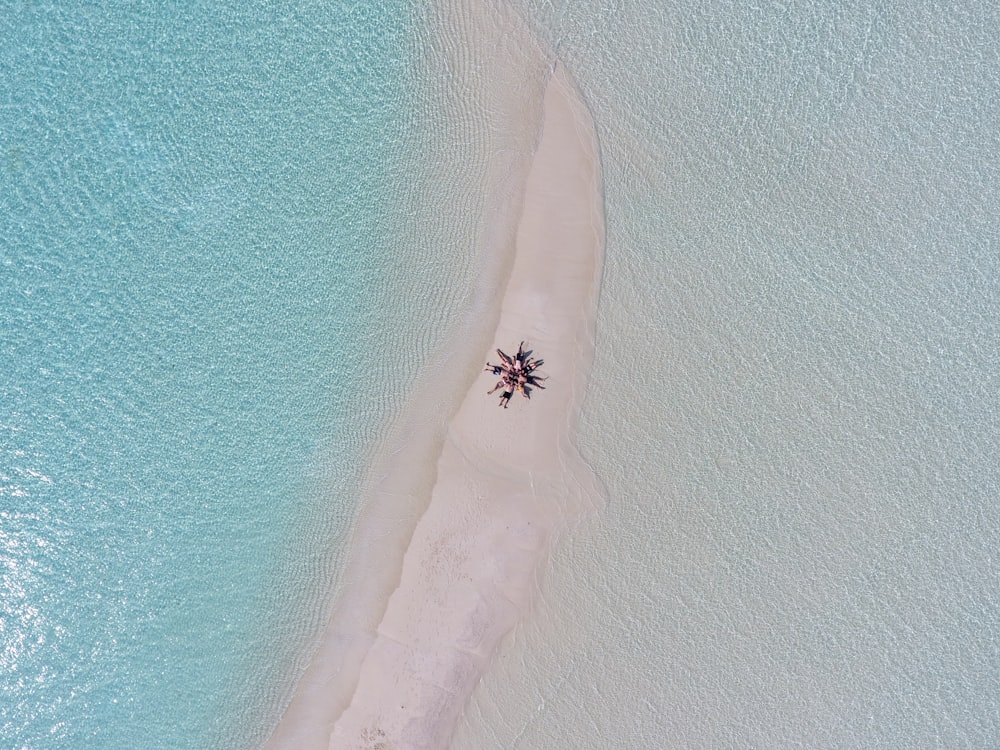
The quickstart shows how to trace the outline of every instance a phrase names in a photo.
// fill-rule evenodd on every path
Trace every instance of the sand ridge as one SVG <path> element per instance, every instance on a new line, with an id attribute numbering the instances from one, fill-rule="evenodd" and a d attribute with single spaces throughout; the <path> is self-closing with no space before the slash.
<path id="1" fill-rule="evenodd" d="M 448 363 L 468 368 L 464 383 L 471 383 L 451 419 L 441 414 L 438 429 L 428 419 L 426 402 L 404 417 L 385 455 L 374 465 L 375 477 L 351 540 L 347 570 L 332 621 L 267 749 L 444 748 L 462 710 L 501 641 L 529 611 L 554 533 L 601 501 L 598 484 L 575 448 L 574 433 L 593 353 L 594 325 L 604 245 L 603 207 L 597 141 L 591 118 L 567 72 L 538 47 L 524 26 L 497 7 L 495 19 L 479 6 L 460 3 L 448 13 L 471 7 L 464 30 L 477 38 L 484 55 L 499 55 L 523 86 L 504 93 L 503 120 L 491 126 L 535 132 L 535 151 L 518 151 L 516 160 L 502 166 L 484 218 L 489 255 L 506 270 L 477 289 L 470 335 L 457 342 Z M 530 403 L 516 394 L 507 410 L 497 406 L 499 394 L 485 395 L 496 381 L 480 369 L 499 346 L 512 354 L 522 339 L 544 362 L 545 390 L 536 391 Z M 536 96 L 523 85 L 540 72 Z"/>
<path id="2" fill-rule="evenodd" d="M 558 525 L 594 501 L 594 481 L 573 446 L 572 433 L 593 351 L 593 329 L 604 236 L 597 147 L 592 122 L 565 70 L 557 66 L 545 93 L 543 133 L 527 179 L 523 212 L 517 234 L 514 264 L 505 292 L 494 343 L 511 352 L 521 340 L 545 360 L 546 390 L 536 391 L 530 403 L 516 394 L 508 409 L 498 408 L 496 396 L 485 395 L 493 382 L 487 373 L 476 380 L 449 426 L 428 508 L 418 523 L 404 558 L 402 575 L 364 660 L 352 701 L 333 727 L 329 748 L 444 748 L 464 705 L 502 638 L 528 609 L 547 555 L 550 537 Z M 482 352 L 484 364 L 493 351 Z"/>

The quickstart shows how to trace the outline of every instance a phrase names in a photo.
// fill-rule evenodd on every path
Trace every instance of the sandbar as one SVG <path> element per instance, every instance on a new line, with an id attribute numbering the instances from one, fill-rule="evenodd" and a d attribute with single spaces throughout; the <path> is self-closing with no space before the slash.
<path id="1" fill-rule="evenodd" d="M 554 536 L 568 523 L 600 502 L 598 483 L 576 449 L 574 437 L 593 354 L 596 310 L 604 248 L 604 224 L 598 144 L 592 120 L 571 78 L 561 65 L 553 63 L 544 93 L 540 136 L 525 179 L 507 281 L 495 294 L 502 300 L 489 346 L 466 352 L 465 367 L 480 371 L 498 346 L 511 354 L 521 342 L 544 362 L 545 390 L 536 391 L 528 401 L 516 393 L 507 409 L 498 407 L 498 394 L 486 395 L 495 382 L 486 371 L 475 378 L 434 451 L 435 470 L 408 488 L 405 473 L 387 479 L 399 493 L 428 494 L 396 567 L 390 553 L 384 563 L 396 572 L 373 586 L 386 588 L 385 609 L 352 612 L 348 593 L 307 680 L 269 744 L 269 748 L 419 748 L 425 750 L 446 748 L 458 718 L 501 641 L 530 611 Z M 379 566 L 377 540 L 363 533 L 353 538 L 351 554 L 366 558 L 371 569 Z"/>

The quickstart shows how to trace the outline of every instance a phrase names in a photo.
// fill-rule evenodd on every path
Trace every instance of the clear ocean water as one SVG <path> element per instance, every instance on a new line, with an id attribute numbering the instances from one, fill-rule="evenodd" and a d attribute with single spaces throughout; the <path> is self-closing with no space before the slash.
<path id="1" fill-rule="evenodd" d="M 1000 469 L 1000 233 L 996 216 L 1000 134 L 998 11 L 988 3 L 573 2 L 518 4 L 518 9 L 572 71 L 595 115 L 603 149 L 609 234 L 597 354 L 580 442 L 608 489 L 608 507 L 561 539 L 532 618 L 505 647 L 455 736 L 455 748 L 996 747 L 1000 742 Z M 257 747 L 273 723 L 325 611 L 366 460 L 407 394 L 405 386 L 457 324 L 476 279 L 481 207 L 474 199 L 492 148 L 488 111 L 468 111 L 468 92 L 489 81 L 489 67 L 448 70 L 426 5 L 400 0 L 271 5 L 118 3 L 8 4 L 0 14 L 0 606 L 0 746 L 37 749 Z"/>
<path id="2" fill-rule="evenodd" d="M 413 75 L 408 6 L 389 0 L 378 4 L 281 3 L 257 10 L 240 3 L 6 3 L 0 14 L 0 289 L 2 300 L 0 400 L 0 746 L 7 748 L 197 748 L 254 746 L 273 720 L 304 641 L 314 632 L 354 499 L 363 457 L 392 406 L 378 386 L 412 366 L 380 357 L 390 272 L 400 273 L 389 238 L 402 155 L 398 138 L 408 120 L 407 78 Z"/>

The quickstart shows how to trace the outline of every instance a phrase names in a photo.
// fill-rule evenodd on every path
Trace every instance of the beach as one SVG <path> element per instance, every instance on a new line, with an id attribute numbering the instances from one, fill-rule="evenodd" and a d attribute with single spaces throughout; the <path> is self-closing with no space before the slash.
<path id="1" fill-rule="evenodd" d="M 600 503 L 599 485 L 575 448 L 574 432 L 593 354 L 596 308 L 603 254 L 604 229 L 598 148 L 593 124 L 566 70 L 554 63 L 544 94 L 539 137 L 522 190 L 523 198 L 511 247 L 509 277 L 497 297 L 501 302 L 488 349 L 466 352 L 463 367 L 479 372 L 498 346 L 513 354 L 521 341 L 536 359 L 543 359 L 544 390 L 535 390 L 529 401 L 516 392 L 507 409 L 486 393 L 497 380 L 485 371 L 474 378 L 433 459 L 436 470 L 432 487 L 421 486 L 423 473 L 404 460 L 380 481 L 378 491 L 417 495 L 429 489 L 430 498 L 405 549 L 386 602 L 349 605 L 350 594 L 341 602 L 316 663 L 268 747 L 358 747 L 445 748 L 455 722 L 502 639 L 531 609 L 553 536 L 560 527 Z M 366 540 L 374 534 L 371 518 L 361 521 L 349 555 L 369 556 Z M 391 554 L 378 560 L 385 567 L 394 567 Z"/>
<path id="2" fill-rule="evenodd" d="M 346 5 L 319 1 L 289 4 L 16 4 L 0 29 L 9 73 L 1 78 L 3 267 L 7 303 L 0 454 L 0 747 L 205 749 L 444 747 L 450 750 L 614 750 L 618 748 L 1000 747 L 1000 557 L 1000 381 L 1000 226 L 997 219 L 996 3 L 792 3 L 559 0 L 374 0 Z M 484 364 L 525 341 L 547 386 L 502 408 Z"/>

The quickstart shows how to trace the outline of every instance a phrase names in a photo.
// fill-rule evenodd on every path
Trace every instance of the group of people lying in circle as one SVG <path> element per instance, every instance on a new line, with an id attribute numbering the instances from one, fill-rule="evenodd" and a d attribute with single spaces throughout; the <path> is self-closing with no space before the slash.
<path id="1" fill-rule="evenodd" d="M 530 357 L 531 351 L 524 351 L 522 340 L 517 353 L 513 357 L 508 355 L 500 349 L 495 350 L 501 359 L 501 364 L 487 363 L 485 370 L 500 378 L 497 384 L 487 394 L 491 394 L 498 390 L 502 389 L 499 405 L 506 408 L 510 399 L 515 391 L 520 392 L 525 398 L 530 399 L 532 388 L 545 389 L 539 381 L 546 379 L 533 372 L 545 362 L 540 359 L 536 360 Z"/>

